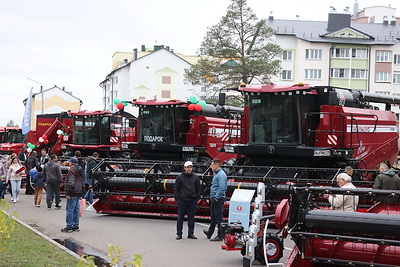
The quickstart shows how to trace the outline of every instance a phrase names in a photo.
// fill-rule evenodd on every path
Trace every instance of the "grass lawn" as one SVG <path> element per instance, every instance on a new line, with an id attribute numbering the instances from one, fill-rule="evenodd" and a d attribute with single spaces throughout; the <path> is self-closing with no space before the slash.
<path id="1" fill-rule="evenodd" d="M 0 266 L 38 266 L 42 267 L 47 266 L 51 267 L 56 266 L 77 266 L 79 260 L 59 248 L 18 223 L 16 223 L 15 227 L 11 233 L 11 236 L 6 245 L 0 252 Z"/>

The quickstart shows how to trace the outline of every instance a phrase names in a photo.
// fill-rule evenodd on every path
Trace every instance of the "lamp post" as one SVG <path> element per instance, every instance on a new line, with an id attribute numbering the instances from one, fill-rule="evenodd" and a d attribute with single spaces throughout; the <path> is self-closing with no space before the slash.
<path id="1" fill-rule="evenodd" d="M 35 80 L 28 77 L 27 79 L 32 81 L 40 85 L 40 89 L 41 97 L 42 98 L 41 101 L 41 114 L 45 113 L 44 112 L 44 100 L 43 85 L 39 82 Z"/>

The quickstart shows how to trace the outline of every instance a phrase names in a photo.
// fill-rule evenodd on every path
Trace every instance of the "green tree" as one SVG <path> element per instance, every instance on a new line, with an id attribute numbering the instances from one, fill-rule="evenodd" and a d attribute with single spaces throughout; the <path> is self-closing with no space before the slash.
<path id="1" fill-rule="evenodd" d="M 248 84 L 256 80 L 262 84 L 264 79 L 272 75 L 277 75 L 280 70 L 280 56 L 283 50 L 272 40 L 273 30 L 266 24 L 265 20 L 259 20 L 250 7 L 247 6 L 246 0 L 231 0 L 232 2 L 227 10 L 227 14 L 221 18 L 219 23 L 210 28 L 203 40 L 200 48 L 197 54 L 201 57 L 199 61 L 189 69 L 185 71 L 185 80 L 195 85 L 201 85 L 209 88 L 213 86 L 218 88 L 237 87 L 241 82 Z M 215 95 L 215 90 L 208 90 L 207 95 Z"/>
<path id="2" fill-rule="evenodd" d="M 17 124 L 12 120 L 10 120 L 6 125 L 6 127 L 19 127 L 18 124 Z"/>

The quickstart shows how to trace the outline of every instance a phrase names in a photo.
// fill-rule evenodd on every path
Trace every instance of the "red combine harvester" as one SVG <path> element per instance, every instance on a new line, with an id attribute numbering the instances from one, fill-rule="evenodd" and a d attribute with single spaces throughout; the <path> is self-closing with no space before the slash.
<path id="1" fill-rule="evenodd" d="M 359 189 L 299 186 L 290 186 L 289 193 L 290 197 L 282 202 L 277 208 L 275 216 L 261 217 L 259 211 L 253 213 L 249 232 L 243 232 L 243 226 L 239 223 L 226 224 L 225 244 L 223 248 L 229 250 L 240 250 L 244 256 L 243 266 L 250 267 L 255 259 L 262 263 L 275 263 L 279 261 L 283 254 L 285 238 L 290 235 L 295 244 L 284 266 L 291 267 L 336 266 L 400 266 L 400 243 L 399 239 L 400 221 L 400 191 L 392 190 L 378 190 L 363 188 Z M 332 211 L 323 195 L 334 194 L 338 196 L 355 197 L 359 199 L 357 212 Z M 274 219 L 276 228 L 272 230 L 266 230 L 270 219 Z M 256 202 L 260 203 L 256 198 Z"/>
<path id="2" fill-rule="evenodd" d="M 44 148 L 59 155 L 72 155 L 74 151 L 79 150 L 86 155 L 90 155 L 95 151 L 104 157 L 128 157 L 131 153 L 127 150 L 122 148 L 122 142 L 133 141 L 135 137 L 134 125 L 136 121 L 135 117 L 128 113 L 121 111 L 114 113 L 107 111 L 89 111 L 84 110 L 80 111 L 71 111 L 52 114 L 38 115 L 36 123 L 36 131 L 29 131 L 27 141 L 35 145 L 38 150 Z"/>
<path id="3" fill-rule="evenodd" d="M 22 129 L 18 127 L 0 127 L 0 154 L 9 154 L 16 153 L 18 154 L 21 150 L 21 148 L 25 145 L 26 137 L 26 136 L 22 134 Z"/>
<path id="4" fill-rule="evenodd" d="M 359 187 L 371 187 L 376 165 L 382 162 L 388 162 L 391 166 L 396 160 L 398 149 L 398 123 L 395 115 L 390 110 L 390 104 L 400 104 L 400 98 L 378 95 L 365 92 L 325 86 L 313 87 L 305 83 L 292 86 L 262 85 L 258 86 L 243 86 L 239 89 L 244 93 L 246 106 L 240 124 L 236 121 L 223 124 L 224 132 L 236 134 L 239 138 L 232 138 L 216 143 L 224 146 L 218 150 L 232 155 L 210 155 L 207 160 L 202 160 L 205 155 L 200 153 L 215 145 L 202 139 L 211 130 L 198 123 L 214 120 L 214 116 L 205 115 L 206 108 L 201 112 L 186 110 L 188 104 L 179 101 L 162 103 L 147 101 L 133 103 L 140 108 L 137 130 L 138 141 L 127 146 L 136 150 L 137 158 L 150 159 L 154 162 L 104 162 L 105 165 L 114 166 L 106 171 L 95 171 L 98 178 L 97 193 L 101 200 L 96 208 L 98 212 L 136 214 L 141 204 L 140 212 L 156 216 L 172 216 L 174 208 L 172 191 L 174 179 L 181 170 L 181 163 L 164 161 L 169 160 L 194 160 L 195 170 L 201 175 L 204 192 L 199 209 L 208 209 L 208 191 L 212 176 L 207 172 L 207 168 L 199 168 L 212 157 L 224 157 L 226 170 L 230 182 L 239 183 L 242 189 L 247 184 L 251 188 L 258 182 L 265 183 L 269 201 L 265 204 L 267 213 L 273 213 L 281 200 L 288 197 L 287 183 L 309 183 L 322 186 L 331 185 L 334 178 L 348 165 L 355 167 L 354 184 Z M 185 127 L 190 131 L 184 132 L 177 131 L 185 125 L 187 119 L 195 127 Z M 369 103 L 374 102 L 385 104 L 385 110 L 379 110 Z M 175 114 L 190 114 L 183 120 Z M 235 165 L 230 159 L 238 154 Z M 210 146 L 198 146 L 199 141 Z"/>
<path id="5" fill-rule="evenodd" d="M 94 206 L 97 211 L 103 213 L 108 213 L 167 217 L 176 216 L 176 203 L 173 197 L 173 187 L 175 178 L 182 170 L 184 161 L 190 160 L 194 163 L 195 171 L 201 175 L 205 174 L 213 157 L 226 161 L 236 155 L 228 154 L 218 151 L 226 142 L 237 143 L 240 139 L 240 122 L 239 118 L 243 109 L 220 105 L 203 104 L 204 106 L 193 107 L 190 103 L 177 100 L 163 101 L 150 100 L 148 101 L 136 101 L 132 103 L 140 109 L 136 127 L 137 137 L 137 142 L 124 143 L 126 147 L 134 151 L 134 159 L 125 161 L 105 160 L 93 170 L 98 182 L 94 187 L 94 193 L 101 199 Z M 198 208 L 206 212 L 199 212 L 199 218 L 204 215 L 208 217 L 209 210 L 208 203 L 202 200 Z M 206 196 L 211 182 L 210 175 L 203 175 L 203 188 Z"/>
<path id="6" fill-rule="evenodd" d="M 375 94 L 363 91 L 351 90 L 327 86 L 311 86 L 307 84 L 298 84 L 291 86 L 263 85 L 242 85 L 239 90 L 243 92 L 247 103 L 242 122 L 245 126 L 241 134 L 244 141 L 240 144 L 226 144 L 224 148 L 225 152 L 240 154 L 238 165 L 243 164 L 266 166 L 285 166 L 296 167 L 341 168 L 349 164 L 356 169 L 375 169 L 378 163 L 387 162 L 391 167 L 397 161 L 399 128 L 396 116 L 390 109 L 391 104 L 400 104 L 400 97 Z M 379 103 L 385 105 L 385 110 L 379 110 L 370 103 Z"/>

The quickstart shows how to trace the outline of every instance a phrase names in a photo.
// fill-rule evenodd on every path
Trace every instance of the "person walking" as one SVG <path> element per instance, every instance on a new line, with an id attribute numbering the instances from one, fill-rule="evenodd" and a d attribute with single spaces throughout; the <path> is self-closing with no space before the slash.
<path id="1" fill-rule="evenodd" d="M 57 155 L 53 154 L 50 157 L 50 161 L 46 164 L 45 165 L 43 169 L 43 175 L 46 181 L 47 181 L 46 192 L 46 201 L 48 210 L 50 210 L 52 205 L 52 198 L 53 192 L 55 195 L 55 208 L 60 210 L 61 206 L 59 205 L 61 201 L 60 196 L 60 186 L 62 179 L 62 175 L 60 166 L 57 162 L 58 158 Z"/>
<path id="2" fill-rule="evenodd" d="M 36 151 L 32 151 L 32 152 L 26 160 L 25 163 L 25 165 L 27 169 L 26 174 L 26 179 L 25 189 L 26 187 L 25 194 L 28 195 L 33 195 L 34 191 L 34 189 L 32 186 L 31 179 L 34 177 L 31 177 L 30 172 L 31 170 L 36 168 L 40 166 L 40 165 L 37 152 Z"/>
<path id="3" fill-rule="evenodd" d="M 65 184 L 67 204 L 66 205 L 66 227 L 60 230 L 63 232 L 70 233 L 74 231 L 79 231 L 79 223 L 80 201 L 82 198 L 84 190 L 84 171 L 81 166 L 79 166 L 77 158 L 74 157 L 69 160 L 69 164 L 70 168 L 67 174 Z"/>
<path id="4" fill-rule="evenodd" d="M 12 202 L 15 203 L 19 200 L 18 196 L 20 192 L 21 183 L 22 177 L 22 175 L 26 168 L 23 166 L 17 157 L 13 158 L 12 163 L 9 167 L 7 177 L 7 182 L 11 180 L 12 198 Z"/>
<path id="5" fill-rule="evenodd" d="M 195 220 L 196 206 L 199 199 L 200 199 L 201 189 L 199 177 L 193 173 L 193 163 L 190 161 L 186 161 L 184 164 L 184 172 L 178 175 L 175 181 L 174 188 L 174 197 L 178 204 L 177 229 L 177 234 L 176 239 L 178 240 L 182 239 L 183 227 L 183 221 L 186 214 L 188 219 L 188 239 L 198 239 L 194 234 Z"/>
<path id="6" fill-rule="evenodd" d="M 211 238 L 214 232 L 216 225 L 218 228 L 218 232 L 214 239 L 209 240 L 211 241 L 223 241 L 223 234 L 221 224 L 223 221 L 223 217 L 224 203 L 226 199 L 227 181 L 227 176 L 225 172 L 221 169 L 220 164 L 221 166 L 220 160 L 214 159 L 211 163 L 211 168 L 214 173 L 210 190 L 211 214 L 211 222 L 210 226 L 208 230 L 203 230 L 203 232 L 207 237 L 209 239 Z"/>
<path id="7" fill-rule="evenodd" d="M 12 153 L 4 164 L 5 171 L 6 173 L 6 178 L 7 176 L 8 172 L 14 158 L 18 158 L 17 154 L 16 153 Z M 12 192 L 11 181 L 7 179 L 6 179 L 7 183 L 7 187 L 11 197 L 11 199 L 13 199 Z"/>
<path id="8" fill-rule="evenodd" d="M 6 177 L 5 175 L 1 175 L 0 178 L 0 199 L 4 199 L 5 194 L 7 186 Z"/>
<path id="9" fill-rule="evenodd" d="M 18 154 L 18 159 L 19 159 L 21 164 L 25 164 L 25 160 L 27 159 L 27 149 L 24 145 L 21 149 L 21 150 Z"/>
<path id="10" fill-rule="evenodd" d="M 36 174 L 32 177 L 32 182 L 34 186 L 34 204 L 36 207 L 40 207 L 41 203 L 42 196 L 43 190 L 44 187 L 46 182 L 45 177 L 44 177 L 42 172 L 43 170 L 41 166 L 39 166 L 35 169 L 37 170 Z"/>
<path id="11" fill-rule="evenodd" d="M 357 210 L 357 208 L 359 200 L 359 196 L 345 195 L 333 194 L 335 195 L 328 195 L 328 200 L 331 205 L 333 210 L 342 211 L 349 211 L 353 212 Z M 357 188 L 351 183 L 351 177 L 346 173 L 340 173 L 336 178 L 337 185 L 341 188 L 353 189 Z"/>
<path id="12" fill-rule="evenodd" d="M 85 172 L 85 189 L 86 189 L 84 197 L 89 204 L 92 204 L 93 202 L 93 190 L 92 192 L 93 180 L 92 169 L 98 164 L 98 160 L 99 154 L 96 152 L 94 152 L 87 162 Z"/>

